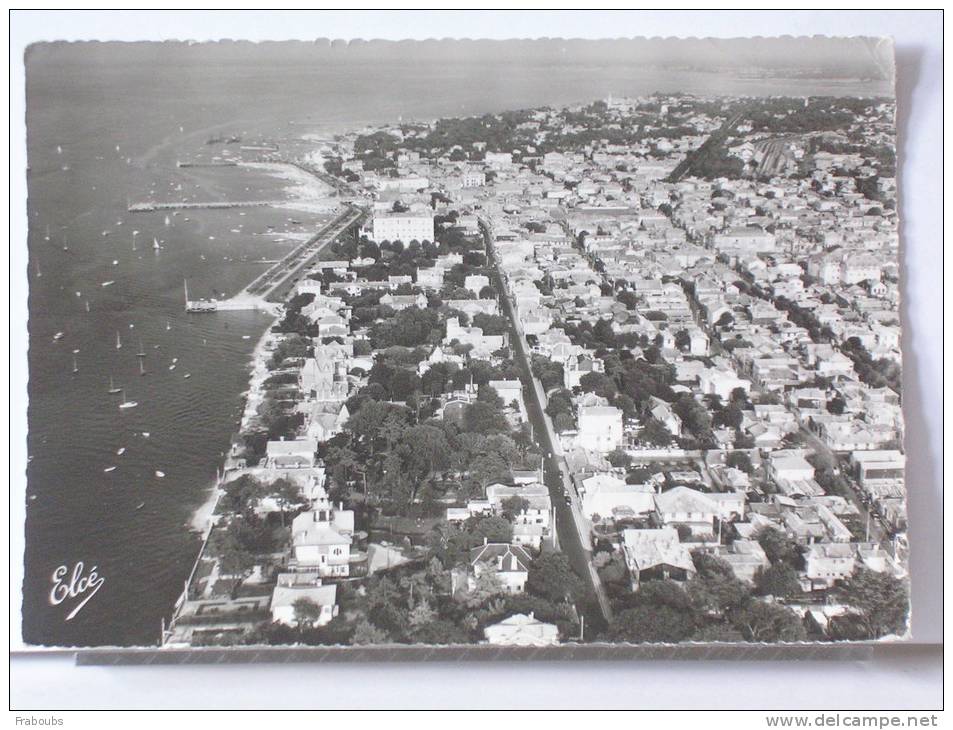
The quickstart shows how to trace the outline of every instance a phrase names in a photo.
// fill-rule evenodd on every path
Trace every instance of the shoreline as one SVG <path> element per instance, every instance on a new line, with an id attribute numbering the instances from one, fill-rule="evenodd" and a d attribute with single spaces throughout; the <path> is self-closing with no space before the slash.
<path id="1" fill-rule="evenodd" d="M 266 366 L 265 348 L 272 336 L 272 328 L 279 319 L 275 316 L 269 323 L 253 349 L 249 363 L 250 367 L 249 386 L 243 394 L 245 401 L 240 426 L 238 432 L 234 431 L 229 435 L 233 436 L 246 428 L 250 419 L 255 416 L 257 407 L 261 400 L 260 389 L 268 375 L 268 370 Z M 212 526 L 214 512 L 222 492 L 219 486 L 222 479 L 217 479 L 208 489 L 208 495 L 205 500 L 193 513 L 187 523 L 191 531 L 206 535 Z M 222 477 L 228 468 L 228 456 L 222 468 Z M 201 551 L 197 557 L 201 557 Z"/>
<path id="2" fill-rule="evenodd" d="M 277 178 L 288 185 L 286 192 L 289 196 L 287 201 L 283 201 L 280 207 L 308 213 L 319 214 L 329 213 L 338 208 L 341 203 L 334 195 L 334 191 L 330 186 L 313 176 L 287 163 L 243 162 L 238 166 L 260 171 Z"/>
<path id="3" fill-rule="evenodd" d="M 340 204 L 329 195 L 333 192 L 331 187 L 306 172 L 286 163 L 267 163 L 245 162 L 238 166 L 260 170 L 290 184 L 288 191 L 290 198 L 286 207 L 312 213 L 330 212 Z M 239 428 L 230 433 L 230 437 L 246 429 L 251 419 L 255 417 L 261 400 L 260 388 L 269 375 L 266 365 L 265 348 L 272 336 L 272 329 L 279 317 L 273 317 L 253 349 L 250 360 L 249 384 L 243 395 L 245 401 Z M 193 513 L 187 523 L 190 530 L 207 536 L 212 526 L 215 509 L 222 492 L 220 484 L 228 465 L 227 455 L 222 468 L 222 477 L 218 477 L 207 489 L 208 493 L 205 499 Z M 293 239 L 307 240 L 305 234 L 285 234 Z M 327 206 L 315 203 L 317 200 L 328 200 Z M 196 559 L 201 558 L 201 550 Z"/>

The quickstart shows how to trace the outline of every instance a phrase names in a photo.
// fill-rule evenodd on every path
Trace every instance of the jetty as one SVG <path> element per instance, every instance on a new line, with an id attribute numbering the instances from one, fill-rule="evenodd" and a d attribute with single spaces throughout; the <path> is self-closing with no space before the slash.
<path id="1" fill-rule="evenodd" d="M 209 209 L 223 209 L 269 207 L 276 207 L 289 205 L 287 200 L 266 200 L 262 201 L 222 201 L 168 202 L 163 203 L 151 201 L 130 204 L 126 210 L 131 213 L 178 210 Z"/>
<path id="2" fill-rule="evenodd" d="M 237 167 L 239 162 L 231 161 L 192 162 L 186 161 L 177 161 L 176 165 L 179 168 L 205 168 L 228 167 Z"/>

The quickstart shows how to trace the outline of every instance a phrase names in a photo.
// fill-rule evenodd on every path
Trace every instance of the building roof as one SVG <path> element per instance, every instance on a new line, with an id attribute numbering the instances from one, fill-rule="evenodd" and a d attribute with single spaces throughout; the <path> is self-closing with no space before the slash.
<path id="1" fill-rule="evenodd" d="M 520 546 L 503 543 L 488 543 L 470 550 L 470 564 L 473 565 L 479 562 L 496 562 L 501 572 L 527 572 L 532 559 L 528 552 Z"/>
<path id="2" fill-rule="evenodd" d="M 681 544 L 676 530 L 672 528 L 660 529 L 628 529 L 623 532 L 624 549 L 628 562 L 640 571 L 660 565 L 669 565 L 695 573 L 695 567 L 687 547 Z"/>
<path id="3" fill-rule="evenodd" d="M 704 493 L 683 486 L 679 486 L 655 496 L 657 510 L 662 513 L 714 513 L 718 512 L 717 504 Z"/>
<path id="4" fill-rule="evenodd" d="M 496 644 L 524 646 L 539 646 L 556 644 L 558 640 L 558 629 L 556 625 L 539 621 L 531 614 L 515 614 L 485 628 L 484 633 L 487 639 Z"/>

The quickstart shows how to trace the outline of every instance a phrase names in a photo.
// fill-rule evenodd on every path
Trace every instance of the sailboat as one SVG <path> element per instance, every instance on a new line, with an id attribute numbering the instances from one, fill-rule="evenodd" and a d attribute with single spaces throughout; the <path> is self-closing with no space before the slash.
<path id="1" fill-rule="evenodd" d="M 118 331 L 116 333 L 116 344 L 115 346 L 117 350 L 121 349 L 122 345 L 120 335 Z"/>
<path id="2" fill-rule="evenodd" d="M 74 350 L 72 356 L 73 367 L 72 371 L 73 375 L 78 374 L 79 370 L 76 357 L 78 350 Z"/>
<path id="3" fill-rule="evenodd" d="M 153 250 L 157 252 L 159 251 L 161 247 L 160 246 L 158 241 L 154 236 L 153 243 Z"/>
<path id="4" fill-rule="evenodd" d="M 90 311 L 90 305 L 89 301 L 86 301 L 85 304 L 85 309 L 88 314 Z"/>
<path id="5" fill-rule="evenodd" d="M 167 331 L 171 330 L 171 325 L 170 321 L 167 320 L 166 329 Z"/>
<path id="6" fill-rule="evenodd" d="M 169 216 L 167 215 L 166 215 L 164 220 L 164 224 L 167 226 L 169 226 L 171 225 L 171 221 Z"/>
<path id="7" fill-rule="evenodd" d="M 139 402 L 135 401 L 128 400 L 123 391 L 123 399 L 120 403 L 118 408 L 122 410 L 132 408 L 137 406 Z"/>
<path id="8" fill-rule="evenodd" d="M 47 225 L 45 231 L 44 240 L 49 242 L 50 238 L 50 229 L 49 225 Z"/>
<path id="9" fill-rule="evenodd" d="M 61 155 L 63 151 L 62 147 L 59 145 L 58 144 L 56 150 L 58 155 Z"/>
<path id="10" fill-rule="evenodd" d="M 35 268 L 36 276 L 37 278 L 41 278 L 42 274 L 39 263 L 37 260 Z"/>
<path id="11" fill-rule="evenodd" d="M 122 392 L 122 389 L 115 386 L 114 381 L 112 376 L 110 376 L 108 394 L 117 394 Z"/>

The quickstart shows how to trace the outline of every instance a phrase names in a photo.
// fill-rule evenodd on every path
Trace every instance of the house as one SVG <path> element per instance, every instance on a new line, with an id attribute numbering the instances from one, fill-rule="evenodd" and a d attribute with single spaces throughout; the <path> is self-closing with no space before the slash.
<path id="1" fill-rule="evenodd" d="M 623 437 L 623 419 L 621 410 L 611 406 L 591 406 L 578 408 L 578 444 L 584 448 L 603 453 L 608 453 L 620 447 Z"/>
<path id="2" fill-rule="evenodd" d="M 805 568 L 804 574 L 809 583 L 808 590 L 828 589 L 836 582 L 848 578 L 853 574 L 856 563 L 855 549 L 851 544 L 843 543 L 820 543 L 809 546 L 804 554 Z"/>
<path id="3" fill-rule="evenodd" d="M 324 500 L 319 500 L 313 509 L 299 514 L 292 523 L 292 555 L 297 567 L 312 570 L 322 577 L 345 577 L 349 575 L 350 552 L 354 527 L 354 513 L 349 510 L 335 510 Z"/>
<path id="4" fill-rule="evenodd" d="M 660 523 L 666 527 L 684 526 L 688 528 L 693 536 L 712 536 L 715 531 L 715 520 L 719 515 L 719 507 L 708 495 L 684 486 L 678 486 L 655 496 L 655 510 Z"/>
<path id="5" fill-rule="evenodd" d="M 653 417 L 664 425 L 670 433 L 677 437 L 682 436 L 682 420 L 674 411 L 671 404 L 655 396 L 650 396 L 650 412 Z"/>
<path id="6" fill-rule="evenodd" d="M 338 405 L 320 401 L 314 401 L 310 406 L 310 416 L 305 434 L 308 439 L 312 439 L 320 443 L 327 441 L 343 431 L 344 425 L 350 416 L 346 405 Z"/>
<path id="7" fill-rule="evenodd" d="M 336 603 L 336 584 L 323 585 L 319 573 L 283 573 L 278 576 L 276 587 L 273 592 L 270 606 L 272 621 L 295 627 L 300 622 L 295 610 L 295 603 L 303 599 L 309 601 L 319 607 L 318 617 L 306 619 L 314 626 L 325 626 L 339 612 Z"/>
<path id="8" fill-rule="evenodd" d="M 717 556 L 730 565 L 736 577 L 740 580 L 752 584 L 759 569 L 769 568 L 770 563 L 762 547 L 756 540 L 742 539 L 737 539 L 728 547 L 718 548 Z"/>
<path id="9" fill-rule="evenodd" d="M 528 575 L 528 568 L 532 561 L 530 554 L 521 546 L 502 543 L 491 543 L 485 542 L 484 545 L 471 549 L 469 557 L 469 562 L 472 574 L 468 581 L 471 591 L 475 586 L 475 578 L 479 577 L 485 570 L 494 570 L 502 585 L 504 591 L 510 593 L 523 593 Z"/>
<path id="10" fill-rule="evenodd" d="M 601 519 L 648 514 L 655 509 L 655 490 L 649 485 L 628 484 L 623 480 L 608 474 L 597 474 L 582 480 L 580 491 L 583 513 L 589 520 L 596 521 Z"/>
<path id="11" fill-rule="evenodd" d="M 741 388 L 746 393 L 750 392 L 751 382 L 745 379 L 739 378 L 734 372 L 711 368 L 698 373 L 698 380 L 700 388 L 702 394 L 712 394 L 717 395 L 724 401 L 729 400 L 733 391 L 737 388 Z"/>
<path id="12" fill-rule="evenodd" d="M 482 289 L 490 285 L 490 279 L 485 275 L 469 275 L 465 277 L 464 288 L 472 292 L 478 298 Z"/>
<path id="13" fill-rule="evenodd" d="M 484 630 L 484 635 L 488 643 L 497 645 L 514 646 L 550 646 L 558 644 L 558 627 L 554 624 L 542 622 L 535 618 L 533 612 L 527 614 L 515 614 L 506 618 L 499 622 L 486 626 Z"/>
<path id="14" fill-rule="evenodd" d="M 527 415 L 522 396 L 522 382 L 518 379 L 513 380 L 492 380 L 488 381 L 488 386 L 496 392 L 503 402 L 504 406 L 508 406 L 514 402 L 516 403 L 522 419 L 526 419 Z"/>
<path id="15" fill-rule="evenodd" d="M 314 467 L 318 445 L 315 440 L 309 439 L 286 440 L 283 438 L 278 441 L 268 441 L 266 448 L 266 454 L 263 465 L 265 468 L 278 469 L 301 469 Z"/>
<path id="16" fill-rule="evenodd" d="M 623 532 L 623 549 L 625 560 L 631 576 L 633 590 L 637 590 L 642 582 L 653 579 L 686 581 L 696 572 L 689 550 L 680 541 L 677 531 L 671 527 L 660 529 L 628 529 Z"/>
<path id="17" fill-rule="evenodd" d="M 791 451 L 778 451 L 770 454 L 769 473 L 778 481 L 784 480 L 793 481 L 813 479 L 815 474 L 814 467 L 799 453 Z"/>

